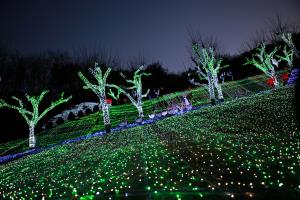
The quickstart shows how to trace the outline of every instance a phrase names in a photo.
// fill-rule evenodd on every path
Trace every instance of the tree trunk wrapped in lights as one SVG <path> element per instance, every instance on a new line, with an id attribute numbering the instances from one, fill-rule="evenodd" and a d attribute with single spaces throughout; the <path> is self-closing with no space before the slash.
<path id="1" fill-rule="evenodd" d="M 109 95 L 111 95 L 114 99 L 118 99 L 121 93 L 128 97 L 128 98 L 131 102 L 137 109 L 138 110 L 139 118 L 141 119 L 144 117 L 143 112 L 142 102 L 142 98 L 147 97 L 148 94 L 150 90 L 148 89 L 146 93 L 144 94 L 142 94 L 142 75 L 147 76 L 152 75 L 149 73 L 141 72 L 144 66 L 142 65 L 140 68 L 135 71 L 134 75 L 133 80 L 128 80 L 121 72 L 121 75 L 128 83 L 133 84 L 132 86 L 127 88 L 129 90 L 134 90 L 133 93 L 135 95 L 131 95 L 130 92 L 127 92 L 122 88 L 118 86 L 114 85 L 108 85 L 111 87 L 117 89 L 117 95 L 115 95 L 111 89 Z M 134 98 L 135 96 L 136 98 L 136 99 Z"/>
<path id="2" fill-rule="evenodd" d="M 64 93 L 61 94 L 61 98 L 60 99 L 56 101 L 51 103 L 51 105 L 40 114 L 39 113 L 39 105 L 41 101 L 42 101 L 44 97 L 49 91 L 47 90 L 42 92 L 39 96 L 33 96 L 25 95 L 27 99 L 31 104 L 33 108 L 33 111 L 30 111 L 26 110 L 22 101 L 16 97 L 11 98 L 19 102 L 19 106 L 10 105 L 3 100 L 1 98 L 0 103 L 0 107 L 6 107 L 17 110 L 24 118 L 26 121 L 29 127 L 29 147 L 31 148 L 35 148 L 36 146 L 35 126 L 49 111 L 53 109 L 57 106 L 68 101 L 72 98 L 71 96 L 65 99 L 64 96 L 63 98 Z"/>
<path id="3" fill-rule="evenodd" d="M 246 58 L 246 63 L 245 61 L 244 65 L 254 65 L 254 66 L 262 71 L 269 77 L 273 80 L 275 88 L 278 88 L 279 86 L 279 81 L 278 83 L 273 63 L 276 65 L 277 65 L 277 61 L 275 62 L 274 56 L 277 51 L 278 51 L 278 47 L 275 47 L 273 51 L 270 54 L 266 53 L 266 46 L 264 43 L 257 48 L 258 52 L 258 53 L 253 55 L 251 59 Z"/>
<path id="4" fill-rule="evenodd" d="M 200 85 L 205 87 L 208 90 L 211 102 L 214 106 L 215 102 L 215 97 L 214 88 L 218 89 L 217 90 L 218 96 L 218 100 L 223 103 L 224 99 L 222 92 L 221 85 L 219 84 L 218 75 L 219 70 L 229 66 L 221 66 L 221 64 L 223 60 L 221 58 L 217 58 L 215 54 L 215 50 L 211 47 L 207 48 L 201 48 L 201 50 L 196 42 L 192 46 L 193 52 L 195 56 L 196 57 L 192 57 L 192 60 L 195 64 L 197 68 L 196 72 L 200 80 L 206 80 L 208 84 L 203 84 L 195 82 L 193 79 L 190 82 L 196 85 Z"/>
<path id="5" fill-rule="evenodd" d="M 193 79 L 188 80 L 191 81 L 189 82 L 197 86 L 201 86 L 207 89 L 208 93 L 209 93 L 209 97 L 212 105 L 215 105 L 215 96 L 213 84 L 213 80 L 211 74 L 209 73 L 206 74 L 202 72 L 200 68 L 197 65 L 197 70 L 196 72 L 200 81 L 202 80 L 206 80 L 207 82 L 208 83 L 203 83 L 197 82 Z"/>
<path id="6" fill-rule="evenodd" d="M 215 73 L 212 75 L 213 79 L 214 85 L 217 90 L 218 95 L 218 99 L 221 101 L 224 101 L 223 93 L 222 92 L 221 85 L 219 83 L 218 77 L 217 73 Z"/>
<path id="7" fill-rule="evenodd" d="M 215 103 L 215 94 L 213 81 L 212 76 L 210 72 L 208 72 L 207 75 L 207 79 L 208 83 L 207 86 L 210 98 L 212 105 L 215 105 L 216 101 Z"/>
<path id="8" fill-rule="evenodd" d="M 109 106 L 106 100 L 106 89 L 109 85 L 107 83 L 107 78 L 111 71 L 111 68 L 108 68 L 104 74 L 104 76 L 100 67 L 98 67 L 98 63 L 95 63 L 95 65 L 94 69 L 90 68 L 89 67 L 89 72 L 95 77 L 98 83 L 98 85 L 93 84 L 80 72 L 79 71 L 78 75 L 82 80 L 85 84 L 85 86 L 83 86 L 83 89 L 90 89 L 98 96 L 102 110 L 103 115 L 103 119 L 106 132 L 106 133 L 110 133 L 111 131 L 111 126 L 109 112 Z"/>
<path id="9" fill-rule="evenodd" d="M 300 54 L 292 40 L 292 34 L 290 33 L 283 33 L 281 36 L 281 38 L 288 46 L 295 56 L 299 59 L 300 59 Z"/>

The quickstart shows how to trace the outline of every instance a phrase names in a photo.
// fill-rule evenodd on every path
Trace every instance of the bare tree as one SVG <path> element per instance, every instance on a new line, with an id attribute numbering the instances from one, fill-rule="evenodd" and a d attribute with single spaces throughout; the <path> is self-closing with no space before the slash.
<path id="1" fill-rule="evenodd" d="M 146 62 L 147 62 L 143 52 L 139 52 L 137 56 L 133 57 L 130 58 L 128 62 L 128 68 L 132 70 L 130 71 L 136 71 L 138 68 L 138 66 L 144 66 Z"/>
<path id="2" fill-rule="evenodd" d="M 215 54 L 220 55 L 222 54 L 222 48 L 218 39 L 218 38 L 213 35 L 208 36 L 204 36 L 201 32 L 193 29 L 189 29 L 188 32 L 188 41 L 189 45 L 188 47 L 188 51 L 191 55 L 192 52 L 190 52 L 190 44 L 198 44 L 199 48 L 210 48 L 214 49 L 215 53 Z"/>
<path id="3" fill-rule="evenodd" d="M 287 19 L 285 19 L 277 13 L 273 16 L 273 17 L 269 18 L 265 21 L 266 27 L 265 25 L 266 29 L 264 30 L 256 31 L 251 37 L 249 41 L 244 43 L 241 48 L 240 53 L 250 51 L 257 48 L 263 43 L 273 43 L 282 40 L 282 35 L 288 33 L 295 33 L 299 32 L 300 28 L 300 26 L 299 25 L 295 23 L 291 23 L 291 20 Z"/>
<path id="4" fill-rule="evenodd" d="M 100 45 L 96 45 L 92 48 L 82 47 L 76 48 L 78 49 L 73 49 L 73 62 L 76 63 L 80 63 L 87 66 L 93 65 L 95 61 L 98 61 L 98 65 L 101 67 L 107 67 L 109 66 L 116 67 L 120 65 L 120 61 L 119 57 L 113 55 L 111 51 L 109 51 L 105 48 Z"/>
<path id="5" fill-rule="evenodd" d="M 239 51 L 241 53 L 247 52 L 257 48 L 263 43 L 264 43 L 270 40 L 270 38 L 267 32 L 262 30 L 260 31 L 257 30 L 254 34 L 252 34 L 249 41 L 244 43 Z"/>
<path id="6" fill-rule="evenodd" d="M 299 25 L 291 23 L 291 20 L 287 18 L 288 19 L 285 19 L 277 13 L 276 13 L 274 17 L 270 18 L 267 19 L 266 23 L 268 28 L 269 42 L 275 42 L 279 40 L 281 40 L 283 34 L 288 33 L 297 33 L 299 30 Z"/>

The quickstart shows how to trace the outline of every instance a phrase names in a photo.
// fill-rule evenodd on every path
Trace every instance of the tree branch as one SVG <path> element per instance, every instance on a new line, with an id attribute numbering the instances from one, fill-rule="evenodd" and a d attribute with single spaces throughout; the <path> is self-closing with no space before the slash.
<path id="1" fill-rule="evenodd" d="M 85 84 L 85 86 L 83 86 L 83 89 L 90 89 L 95 93 L 97 94 L 98 88 L 97 86 L 89 82 L 89 80 L 80 72 L 78 72 L 78 75 L 80 78 Z"/>
<path id="2" fill-rule="evenodd" d="M 150 91 L 150 89 L 148 89 L 146 93 L 141 96 L 143 97 L 147 97 Z"/>
<path id="3" fill-rule="evenodd" d="M 72 97 L 72 96 L 67 97 L 69 98 L 64 99 L 64 92 L 62 92 L 61 97 L 61 98 L 54 102 L 52 102 L 50 107 L 49 107 L 45 110 L 44 110 L 40 116 L 39 115 L 37 121 L 38 119 L 38 121 L 50 111 L 56 107 L 57 106 L 61 104 L 69 101 Z"/>

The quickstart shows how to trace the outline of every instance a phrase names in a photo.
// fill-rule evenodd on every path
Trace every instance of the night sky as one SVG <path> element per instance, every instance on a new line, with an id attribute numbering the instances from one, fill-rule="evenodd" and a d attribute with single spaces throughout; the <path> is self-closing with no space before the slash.
<path id="1" fill-rule="evenodd" d="M 237 54 L 244 43 L 249 41 L 256 31 L 264 30 L 268 18 L 273 16 L 277 13 L 285 19 L 289 18 L 293 22 L 300 23 L 300 0 L 168 0 L 81 0 L 40 0 L 32 1 L 0 0 L 0 22 L 1 26 L 0 39 L 26 55 L 36 54 L 48 50 L 66 50 L 71 51 L 77 48 L 84 47 L 92 49 L 100 46 L 107 49 L 120 58 L 124 65 L 133 57 L 143 54 L 149 64 L 153 61 L 159 60 L 168 70 L 172 72 L 185 70 L 184 65 L 188 59 L 187 47 L 189 43 L 187 29 L 195 29 L 207 36 L 212 35 L 218 38 L 225 53 L 232 54 Z"/>

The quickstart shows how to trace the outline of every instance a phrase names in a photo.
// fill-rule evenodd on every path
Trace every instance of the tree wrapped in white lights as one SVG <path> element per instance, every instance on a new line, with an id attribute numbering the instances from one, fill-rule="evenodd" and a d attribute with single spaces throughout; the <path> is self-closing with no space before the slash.
<path id="1" fill-rule="evenodd" d="M 210 72 L 207 73 L 202 71 L 200 67 L 197 64 L 197 69 L 196 74 L 198 75 L 198 79 L 201 81 L 205 80 L 208 83 L 203 83 L 197 82 L 193 79 L 188 80 L 193 84 L 197 86 L 201 86 L 207 89 L 209 93 L 210 100 L 213 105 L 215 104 L 215 95 L 214 90 L 212 77 Z"/>
<path id="2" fill-rule="evenodd" d="M 215 100 L 215 97 L 214 88 L 216 88 L 218 93 L 218 100 L 222 102 L 224 99 L 221 87 L 220 83 L 219 85 L 218 74 L 219 70 L 224 68 L 228 66 L 227 65 L 223 66 L 221 66 L 223 60 L 215 55 L 215 51 L 214 48 L 210 47 L 206 48 L 199 48 L 198 44 L 197 43 L 193 43 L 192 47 L 195 57 L 192 57 L 192 60 L 195 64 L 197 68 L 196 72 L 200 80 L 206 80 L 208 84 L 202 84 L 198 82 L 196 82 L 192 79 L 190 82 L 196 85 L 205 86 L 203 87 L 207 88 L 209 93 L 212 104 L 214 104 Z"/>
<path id="3" fill-rule="evenodd" d="M 294 55 L 299 59 L 300 59 L 300 54 L 295 45 L 292 39 L 292 34 L 290 33 L 284 33 L 281 35 L 281 39 L 287 44 L 290 49 L 291 53 L 292 51 Z"/>
<path id="4" fill-rule="evenodd" d="M 107 83 L 107 79 L 111 71 L 111 68 L 108 68 L 104 74 L 103 73 L 100 67 L 98 67 L 98 63 L 95 63 L 95 65 L 94 69 L 90 68 L 89 67 L 89 72 L 94 76 L 98 83 L 97 85 L 93 84 L 80 72 L 78 72 L 78 76 L 81 78 L 85 85 L 84 87 L 83 85 L 83 89 L 89 89 L 93 91 L 97 96 L 99 99 L 102 110 L 103 116 L 104 125 L 106 130 L 106 133 L 110 133 L 111 129 L 109 111 L 109 106 L 106 100 L 106 89 L 109 85 Z"/>
<path id="5" fill-rule="evenodd" d="M 267 76 L 273 79 L 274 84 L 275 88 L 278 88 L 279 87 L 279 83 L 277 80 L 276 73 L 273 65 L 275 65 L 275 67 L 278 63 L 274 58 L 274 56 L 277 52 L 278 51 L 278 47 L 275 47 L 273 51 L 271 53 L 267 53 L 266 50 L 266 46 L 263 42 L 257 49 L 258 53 L 254 54 L 251 59 L 247 58 L 246 59 L 246 63 L 245 61 L 244 65 L 253 65 L 257 68 L 264 72 Z"/>
<path id="6" fill-rule="evenodd" d="M 24 118 L 29 126 L 29 147 L 31 148 L 35 148 L 36 146 L 36 139 L 35 132 L 34 134 L 36 124 L 43 118 L 46 114 L 57 106 L 61 104 L 69 101 L 72 97 L 65 98 L 63 97 L 64 93 L 62 93 L 60 98 L 56 101 L 51 103 L 51 105 L 40 114 L 39 107 L 40 102 L 42 101 L 44 97 L 49 91 L 45 90 L 38 96 L 33 96 L 25 95 L 27 99 L 31 104 L 33 109 L 31 110 L 33 111 L 28 111 L 21 100 L 18 98 L 14 96 L 11 98 L 17 101 L 19 105 L 18 106 L 7 104 L 4 100 L 0 99 L 0 107 L 7 107 L 18 111 Z"/>
<path id="7" fill-rule="evenodd" d="M 285 61 L 288 65 L 289 68 L 292 68 L 293 66 L 293 59 L 294 53 L 293 49 L 287 50 L 287 46 L 285 44 L 283 51 L 283 56 L 279 55 L 276 55 L 276 56 L 279 60 L 280 61 Z"/>
<path id="8" fill-rule="evenodd" d="M 144 116 L 143 114 L 142 99 L 148 96 L 150 90 L 148 89 L 146 93 L 144 94 L 142 94 L 142 76 L 148 76 L 152 74 L 150 73 L 141 72 L 144 67 L 143 65 L 140 67 L 135 71 L 133 79 L 131 80 L 126 79 L 126 78 L 121 72 L 121 76 L 127 81 L 125 82 L 132 84 L 132 86 L 126 88 L 127 90 L 131 90 L 133 95 L 131 95 L 129 91 L 125 91 L 124 89 L 119 86 L 113 85 L 108 85 L 111 87 L 117 89 L 117 95 L 110 89 L 109 95 L 113 97 L 114 99 L 118 99 L 121 93 L 125 95 L 137 109 L 138 110 L 139 118 L 143 118 Z"/>

